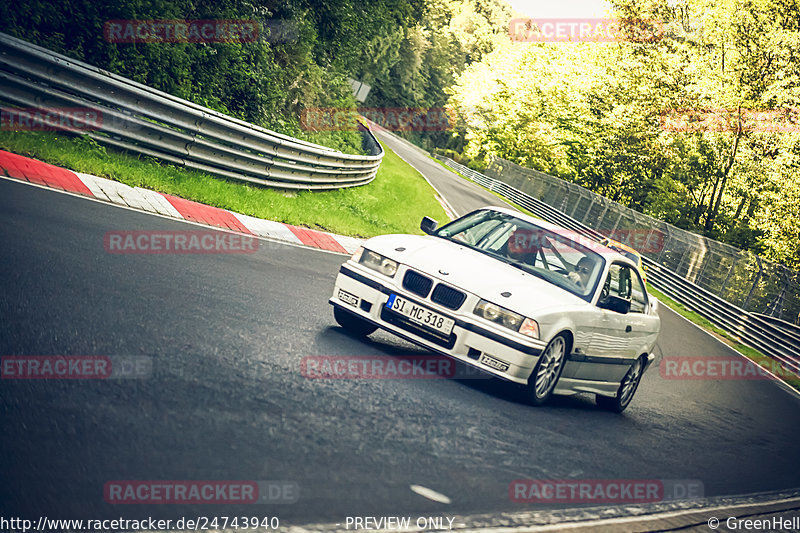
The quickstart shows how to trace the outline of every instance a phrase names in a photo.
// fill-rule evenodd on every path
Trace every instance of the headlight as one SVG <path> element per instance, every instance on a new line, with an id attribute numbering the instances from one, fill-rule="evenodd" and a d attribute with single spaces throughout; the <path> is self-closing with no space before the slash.
<path id="1" fill-rule="evenodd" d="M 539 334 L 538 323 L 534 320 L 522 316 L 509 310 L 485 300 L 480 300 L 474 310 L 474 314 L 512 330 L 517 331 L 525 335 L 538 338 Z"/>
<path id="2" fill-rule="evenodd" d="M 396 274 L 398 267 L 398 263 L 381 255 L 367 249 L 363 249 L 363 251 L 358 262 L 363 265 L 388 277 L 392 277 Z M 353 257 L 355 260 L 355 253 Z"/>

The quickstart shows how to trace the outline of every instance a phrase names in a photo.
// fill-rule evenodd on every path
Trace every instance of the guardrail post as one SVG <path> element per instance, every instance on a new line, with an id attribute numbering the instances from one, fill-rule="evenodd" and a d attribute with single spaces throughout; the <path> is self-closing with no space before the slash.
<path id="1" fill-rule="evenodd" d="M 762 276 L 763 270 L 760 258 L 758 255 L 755 255 L 757 263 L 759 270 L 757 274 L 750 290 L 743 304 L 742 303 L 742 308 L 747 311 L 748 309 L 751 298 Z"/>
<path id="2" fill-rule="evenodd" d="M 610 205 L 610 201 L 609 200 L 604 198 L 603 200 L 604 206 L 604 208 L 602 212 L 599 216 L 597 220 L 599 222 L 603 220 L 608 210 Z M 601 228 L 594 228 L 602 233 L 607 236 L 609 235 L 608 233 L 604 233 Z"/>
<path id="3" fill-rule="evenodd" d="M 657 235 L 657 233 L 663 233 L 657 228 L 651 228 L 648 232 L 647 237 L 645 241 L 645 250 L 652 250 L 652 245 L 651 241 L 653 237 Z M 661 245 L 662 251 L 664 246 L 664 242 L 662 238 Z"/>
<path id="4" fill-rule="evenodd" d="M 566 208 L 568 204 L 569 196 L 569 188 L 568 184 L 565 188 L 564 194 L 562 196 L 561 206 L 558 210 L 566 214 Z"/>
<path id="5" fill-rule="evenodd" d="M 704 286 L 704 288 L 710 288 L 707 286 L 701 285 L 704 273 L 707 266 L 710 261 L 709 261 L 707 257 L 703 259 L 703 265 L 699 272 L 695 278 L 696 282 L 696 284 L 700 286 Z"/>
<path id="6" fill-rule="evenodd" d="M 547 189 L 542 192 L 542 200 L 549 195 L 550 191 L 554 185 L 554 184 L 548 181 L 546 182 L 547 188 Z"/>
<path id="7" fill-rule="evenodd" d="M 591 201 L 589 206 L 588 207 L 585 211 L 583 216 L 580 220 L 580 222 L 585 224 L 586 218 L 588 217 L 595 202 L 595 198 L 594 195 L 591 195 L 590 198 Z"/>
<path id="8" fill-rule="evenodd" d="M 616 221 L 613 227 L 610 231 L 608 235 L 611 237 L 616 231 L 623 214 L 621 210 L 620 210 Z"/>
<path id="9" fill-rule="evenodd" d="M 662 243 L 662 247 L 656 260 L 657 263 L 661 264 L 662 262 L 663 255 L 668 247 L 671 243 L 672 237 L 672 233 L 667 226 L 667 237 L 666 241 Z"/>
<path id="10" fill-rule="evenodd" d="M 767 313 L 768 315 L 779 318 L 782 316 L 783 310 L 785 293 L 786 293 L 789 281 L 787 272 L 785 268 L 781 267 L 782 287 L 778 296 L 770 306 Z M 778 307 L 780 304 L 780 309 L 778 312 Z"/>
<path id="11" fill-rule="evenodd" d="M 579 206 L 582 199 L 582 197 L 579 193 L 579 197 L 574 206 L 570 214 L 568 215 L 572 218 L 575 218 L 575 213 L 577 210 Z"/>
<path id="12" fill-rule="evenodd" d="M 718 296 L 722 297 L 722 294 L 726 286 L 734 271 L 739 258 L 734 256 L 733 262 L 726 277 L 721 286 L 717 294 Z"/>
<path id="13" fill-rule="evenodd" d="M 685 279 L 685 276 L 680 273 L 681 268 L 685 259 L 686 259 L 686 255 L 691 251 L 691 249 L 687 242 L 687 245 L 676 268 L 675 267 L 675 272 L 680 276 Z M 688 268 L 687 271 L 688 273 Z"/>

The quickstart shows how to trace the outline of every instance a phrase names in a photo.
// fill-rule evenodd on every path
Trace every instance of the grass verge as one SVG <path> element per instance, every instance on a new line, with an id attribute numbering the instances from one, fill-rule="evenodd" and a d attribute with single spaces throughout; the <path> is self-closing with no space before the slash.
<path id="1" fill-rule="evenodd" d="M 105 148 L 87 137 L 74 137 L 56 133 L 0 131 L 0 149 L 41 160 L 58 166 L 173 195 L 256 217 L 357 237 L 368 237 L 389 233 L 421 233 L 418 222 L 426 215 L 441 220 L 448 218 L 435 198 L 435 192 L 420 174 L 387 148 L 376 178 L 369 185 L 330 191 L 309 191 L 287 192 L 215 177 L 203 172 L 162 164 L 151 158 Z"/>
<path id="2" fill-rule="evenodd" d="M 756 363 L 770 369 L 774 360 L 760 351 L 749 346 L 742 344 L 720 328 L 702 316 L 654 288 L 648 283 L 647 288 L 647 292 L 653 295 L 658 299 L 660 303 L 666 305 L 685 318 L 698 325 L 732 348 Z M 789 370 L 778 374 L 784 381 L 798 390 L 800 390 L 800 377 L 794 377 Z"/>

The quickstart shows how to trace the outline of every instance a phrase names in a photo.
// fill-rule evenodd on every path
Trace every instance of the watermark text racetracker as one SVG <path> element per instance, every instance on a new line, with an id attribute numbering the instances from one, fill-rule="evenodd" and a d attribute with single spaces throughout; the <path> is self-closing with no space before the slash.
<path id="1" fill-rule="evenodd" d="M 134 480 L 107 481 L 103 490 L 105 502 L 112 504 L 248 504 L 292 504 L 297 502 L 300 496 L 300 488 L 296 482 L 279 480 L 264 481 L 174 480 L 154 480 L 150 481 Z"/>
<path id="2" fill-rule="evenodd" d="M 0 356 L 0 376 L 3 380 L 24 379 L 70 379 L 74 380 L 93 379 L 141 379 L 150 377 L 152 373 L 152 358 L 148 356 L 106 356 L 84 355 L 52 355 L 50 356 Z"/>
<path id="3" fill-rule="evenodd" d="M 385 356 L 306 356 L 301 361 L 301 374 L 308 379 L 490 379 L 490 376 L 479 369 L 458 362 L 446 356 L 432 355 L 410 355 L 397 357 Z"/>
<path id="4" fill-rule="evenodd" d="M 800 107 L 792 108 L 760 109 L 736 108 L 694 108 L 672 109 L 665 110 L 659 117 L 661 128 L 666 131 L 677 132 L 735 132 L 739 130 L 765 133 L 796 132 L 800 131 Z"/>
<path id="5" fill-rule="evenodd" d="M 355 109 L 314 107 L 305 109 L 301 115 L 301 124 L 304 129 L 311 131 L 358 131 L 359 116 L 363 116 L 379 127 L 391 131 L 448 131 L 453 129 L 455 122 L 455 115 L 453 110 L 445 108 L 401 107 L 387 107 L 377 108 L 360 107 Z"/>
<path id="6" fill-rule="evenodd" d="M 104 247 L 107 252 L 113 254 L 213 254 L 236 253 L 254 253 L 258 250 L 260 241 L 256 237 L 241 234 L 202 230 L 180 230 L 176 231 L 160 230 L 127 230 L 125 231 L 110 231 L 104 234 Z"/>
<path id="7" fill-rule="evenodd" d="M 515 18 L 510 21 L 509 28 L 509 35 L 512 41 L 518 43 L 524 42 L 553 43 L 584 42 L 592 42 L 596 43 L 629 41 L 642 42 L 654 41 L 663 37 L 664 33 L 664 26 L 660 21 L 644 19 L 594 18 Z"/>
<path id="8" fill-rule="evenodd" d="M 519 230 L 514 232 L 514 237 L 509 241 L 509 245 L 515 247 L 518 252 L 532 252 L 539 249 L 544 245 L 548 246 L 554 239 L 568 243 L 576 242 L 591 248 L 596 248 L 598 243 L 593 239 L 568 230 L 559 230 L 557 236 L 537 230 Z M 664 233 L 658 230 L 642 229 L 615 229 L 611 230 L 599 229 L 600 233 L 615 241 L 628 246 L 642 253 L 658 253 L 664 248 Z"/>
<path id="9" fill-rule="evenodd" d="M 770 379 L 774 376 L 782 379 L 793 380 L 800 380 L 800 374 L 788 368 L 786 364 L 768 357 L 761 357 L 754 359 L 749 359 L 739 356 L 665 356 L 661 361 L 659 367 L 661 377 L 670 380 L 761 380 Z"/>
<path id="10" fill-rule="evenodd" d="M 209 20 L 187 19 L 160 19 L 158 20 L 110 20 L 104 23 L 103 31 L 106 41 L 113 43 L 210 43 L 253 42 L 259 40 L 259 24 L 253 20 Z"/>
<path id="11" fill-rule="evenodd" d="M 4 131 L 92 131 L 102 129 L 104 118 L 102 112 L 94 109 L 81 107 L 2 107 L 0 111 L 0 128 Z"/>
<path id="12" fill-rule="evenodd" d="M 36 531 L 41 533 L 71 531 L 103 532 L 108 531 L 154 531 L 187 530 L 201 531 L 226 529 L 275 530 L 280 527 L 279 517 L 271 516 L 203 516 L 183 517 L 176 519 L 155 519 L 151 517 L 136 519 L 117 518 L 113 519 L 51 519 L 45 516 L 41 516 L 34 520 L 18 517 L 6 517 L 0 516 L 0 531 L 26 533 L 30 531 Z"/>
<path id="13" fill-rule="evenodd" d="M 704 488 L 702 481 L 694 479 L 680 480 L 638 479 L 585 479 L 565 480 L 543 479 L 516 479 L 509 484 L 509 497 L 512 502 L 523 503 L 570 503 L 603 504 L 650 503 L 674 500 L 703 498 Z"/>

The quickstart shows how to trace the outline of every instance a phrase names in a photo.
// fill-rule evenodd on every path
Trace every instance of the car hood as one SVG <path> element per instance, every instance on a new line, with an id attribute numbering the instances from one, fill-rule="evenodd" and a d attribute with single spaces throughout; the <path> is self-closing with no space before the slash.
<path id="1" fill-rule="evenodd" d="M 441 238 L 430 236 L 398 235 L 386 235 L 373 238 L 364 243 L 365 247 L 429 275 L 438 280 L 465 290 L 523 315 L 533 317 L 552 311 L 565 312 L 569 307 L 585 308 L 589 305 L 585 300 L 551 283 L 463 245 Z M 504 292 L 512 294 L 507 297 L 501 296 Z"/>

